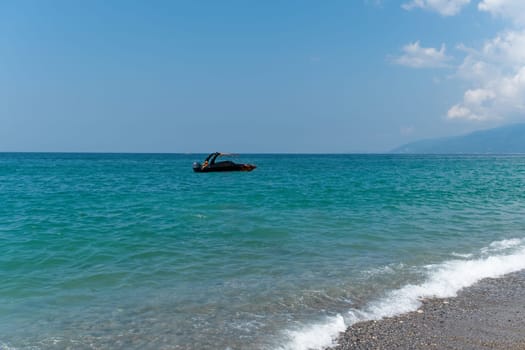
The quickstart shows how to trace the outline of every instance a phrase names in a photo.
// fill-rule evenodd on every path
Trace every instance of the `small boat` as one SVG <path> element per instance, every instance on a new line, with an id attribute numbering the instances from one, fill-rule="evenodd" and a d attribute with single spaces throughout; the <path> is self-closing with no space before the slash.
<path id="1" fill-rule="evenodd" d="M 197 162 L 193 162 L 193 172 L 213 172 L 236 171 L 250 171 L 255 170 L 256 166 L 252 164 L 235 163 L 232 161 L 227 160 L 223 161 L 215 161 L 218 157 L 230 155 L 230 154 L 216 152 L 209 155 L 202 164 Z"/>

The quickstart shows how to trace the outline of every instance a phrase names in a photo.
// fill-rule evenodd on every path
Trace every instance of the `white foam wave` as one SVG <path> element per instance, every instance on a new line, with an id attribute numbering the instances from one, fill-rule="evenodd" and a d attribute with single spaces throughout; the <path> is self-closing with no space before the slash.
<path id="1" fill-rule="evenodd" d="M 482 249 L 482 253 L 494 252 L 503 251 L 523 244 L 525 240 L 516 238 L 514 239 L 510 239 L 498 241 L 496 241 L 490 244 L 489 247 L 485 248 Z"/>
<path id="2" fill-rule="evenodd" d="M 473 254 L 467 254 L 452 252 L 451 255 L 456 257 L 463 258 L 469 258 L 473 257 Z"/>
<path id="3" fill-rule="evenodd" d="M 308 326 L 303 329 L 295 331 L 288 331 L 288 335 L 291 341 L 280 349 L 287 350 L 300 350 L 321 349 L 332 344 L 333 343 L 334 335 L 337 335 L 345 330 L 347 326 L 344 319 L 341 315 L 335 315 L 337 316 L 327 318 L 324 322 Z"/>
<path id="4" fill-rule="evenodd" d="M 337 336 L 349 326 L 357 322 L 368 320 L 375 320 L 417 310 L 421 304 L 421 299 L 428 298 L 439 298 L 454 297 L 461 289 L 470 286 L 484 278 L 497 278 L 509 273 L 525 269 L 525 240 L 517 239 L 492 242 L 488 248 L 493 251 L 499 251 L 499 255 L 494 255 L 482 258 L 469 260 L 452 260 L 439 264 L 426 266 L 428 277 L 421 285 L 409 284 L 399 289 L 389 292 L 385 297 L 370 303 L 363 310 L 351 309 L 344 318 L 340 315 L 328 319 L 322 323 L 311 325 L 300 330 L 287 332 L 290 340 L 282 349 L 289 350 L 303 350 L 322 349 L 332 345 Z M 512 249 L 504 254 L 500 251 Z"/>

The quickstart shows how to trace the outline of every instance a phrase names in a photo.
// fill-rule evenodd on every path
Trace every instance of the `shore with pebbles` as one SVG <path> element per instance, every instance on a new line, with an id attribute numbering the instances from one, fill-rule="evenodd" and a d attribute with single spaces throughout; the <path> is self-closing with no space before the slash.
<path id="1" fill-rule="evenodd" d="M 331 350 L 368 349 L 497 349 L 504 350 L 525 349 L 525 270 L 496 279 L 485 279 L 470 287 L 461 290 L 455 298 L 423 300 L 420 308 L 416 311 L 394 317 L 379 320 L 356 323 L 339 336 L 338 345 Z"/>

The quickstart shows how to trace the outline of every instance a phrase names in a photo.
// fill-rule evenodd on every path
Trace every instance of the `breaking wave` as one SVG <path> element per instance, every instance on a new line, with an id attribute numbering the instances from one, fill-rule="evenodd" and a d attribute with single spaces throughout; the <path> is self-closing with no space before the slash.
<path id="1" fill-rule="evenodd" d="M 525 269 L 525 239 L 510 239 L 491 243 L 488 247 L 481 249 L 481 257 L 474 259 L 449 260 L 439 264 L 425 266 L 427 277 L 422 284 L 408 284 L 398 289 L 390 291 L 383 297 L 369 303 L 362 309 L 350 309 L 344 314 L 330 317 L 319 323 L 306 326 L 300 329 L 285 331 L 288 341 L 280 348 L 284 350 L 303 350 L 320 349 L 332 345 L 339 334 L 352 324 L 363 321 L 380 319 L 384 317 L 389 317 L 417 310 L 421 305 L 421 300 L 425 298 L 440 298 L 455 297 L 461 289 L 468 287 L 485 278 L 497 278 L 509 273 Z"/>

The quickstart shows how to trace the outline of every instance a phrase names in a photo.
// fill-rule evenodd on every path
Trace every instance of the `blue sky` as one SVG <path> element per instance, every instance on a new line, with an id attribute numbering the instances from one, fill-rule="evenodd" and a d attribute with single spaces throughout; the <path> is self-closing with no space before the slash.
<path id="1" fill-rule="evenodd" d="M 254 1 L 45 1 L 5 0 L 0 2 L 0 151 L 137 152 L 198 152 L 219 151 L 244 153 L 303 152 L 383 152 L 407 142 L 423 138 L 447 136 L 524 120 L 525 97 L 525 1 L 517 0 L 338 0 Z"/>

